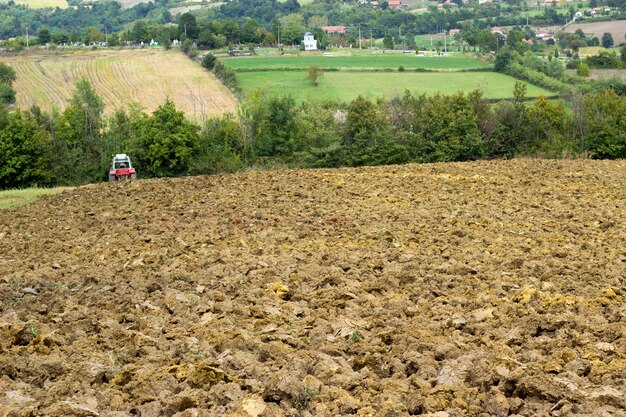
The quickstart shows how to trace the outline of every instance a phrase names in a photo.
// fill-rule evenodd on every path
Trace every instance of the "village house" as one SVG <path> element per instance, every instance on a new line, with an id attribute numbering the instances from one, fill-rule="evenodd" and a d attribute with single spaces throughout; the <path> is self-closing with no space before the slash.
<path id="1" fill-rule="evenodd" d="M 449 35 L 450 37 L 454 37 L 456 35 L 460 33 L 460 29 L 450 29 L 449 31 Z"/>
<path id="2" fill-rule="evenodd" d="M 388 3 L 388 7 L 391 8 L 395 9 L 399 9 L 402 7 L 402 3 L 401 0 L 389 0 Z"/>
<path id="3" fill-rule="evenodd" d="M 314 39 L 314 35 L 310 32 L 306 32 L 304 38 L 303 42 L 304 44 L 304 50 L 306 51 L 317 50 L 317 40 Z"/>

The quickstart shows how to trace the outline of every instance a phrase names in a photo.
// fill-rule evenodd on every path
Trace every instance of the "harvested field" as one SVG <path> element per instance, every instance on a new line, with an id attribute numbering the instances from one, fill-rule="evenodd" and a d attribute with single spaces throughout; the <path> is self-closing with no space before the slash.
<path id="1" fill-rule="evenodd" d="M 592 79 L 609 79 L 607 78 L 617 77 L 621 79 L 626 82 L 626 70 L 612 69 L 592 69 L 590 77 Z"/>
<path id="2" fill-rule="evenodd" d="M 13 0 L 15 4 L 20 5 L 24 5 L 34 9 L 49 8 L 54 8 L 58 7 L 64 9 L 68 7 L 68 4 L 66 0 Z M 8 0 L 0 0 L 0 4 L 4 4 L 8 3 Z"/>
<path id="3" fill-rule="evenodd" d="M 175 102 L 178 108 L 197 121 L 212 115 L 236 110 L 237 100 L 224 85 L 211 74 L 179 52 L 150 49 L 131 50 L 83 51 L 69 53 L 43 53 L 2 57 L 2 61 L 14 68 L 17 74 L 17 80 L 14 85 L 17 93 L 17 106 L 28 110 L 34 104 L 48 111 L 54 107 L 62 109 L 67 105 L 74 91 L 76 80 L 86 76 L 94 85 L 97 91 L 103 98 L 108 113 L 112 113 L 117 108 L 124 108 L 130 103 L 138 103 L 149 112 L 153 111 L 169 97 Z"/>
<path id="4" fill-rule="evenodd" d="M 572 33 L 581 28 L 585 34 L 590 37 L 593 36 L 598 37 L 600 40 L 605 32 L 610 32 L 616 45 L 624 42 L 626 33 L 626 20 L 619 20 L 615 21 L 598 22 L 588 23 L 580 23 L 569 25 L 565 30 L 565 32 Z"/>
<path id="5" fill-rule="evenodd" d="M 625 416 L 626 403 L 626 161 L 554 161 L 516 160 L 457 164 L 414 165 L 332 170 L 295 170 L 90 185 L 43 199 L 24 207 L 0 211 L 0 408 L 2 415 L 127 417 L 134 416 L 405 416 L 441 412 L 430 416 Z"/>

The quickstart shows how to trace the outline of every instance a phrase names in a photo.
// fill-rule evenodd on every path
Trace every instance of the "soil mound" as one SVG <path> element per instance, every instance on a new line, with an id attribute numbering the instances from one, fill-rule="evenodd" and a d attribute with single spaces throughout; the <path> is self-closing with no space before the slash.
<path id="1" fill-rule="evenodd" d="M 625 416 L 626 408 L 626 161 L 553 161 L 517 160 L 507 161 L 329 170 L 294 170 L 91 185 L 40 200 L 28 206 L 0 213 L 0 416 L 240 416 L 530 416 Z"/>

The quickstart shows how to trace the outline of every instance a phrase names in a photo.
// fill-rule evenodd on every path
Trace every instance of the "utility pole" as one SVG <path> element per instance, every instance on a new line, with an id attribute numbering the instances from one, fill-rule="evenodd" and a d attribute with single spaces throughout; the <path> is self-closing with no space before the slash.
<path id="1" fill-rule="evenodd" d="M 446 36 L 446 31 L 444 28 L 443 32 L 444 38 L 444 53 L 447 53 L 447 49 Z"/>
<path id="2" fill-rule="evenodd" d="M 370 48 L 373 48 L 373 38 L 372 31 L 370 28 Z"/>
<path id="3" fill-rule="evenodd" d="M 27 49 L 29 46 L 29 30 L 27 26 L 26 28 L 26 33 Z"/>
<path id="4" fill-rule="evenodd" d="M 108 31 L 105 25 L 105 42 L 107 45 L 108 47 Z"/>
<path id="5" fill-rule="evenodd" d="M 361 29 L 360 27 L 358 28 L 359 32 L 359 50 L 361 50 Z"/>

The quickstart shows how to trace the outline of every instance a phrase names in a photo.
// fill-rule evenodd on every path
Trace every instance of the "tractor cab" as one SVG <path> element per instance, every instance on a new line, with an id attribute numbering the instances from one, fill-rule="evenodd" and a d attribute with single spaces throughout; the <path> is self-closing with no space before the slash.
<path id="1" fill-rule="evenodd" d="M 117 154 L 113 156 L 111 167 L 109 173 L 109 180 L 110 182 L 129 179 L 137 179 L 136 170 L 132 166 L 131 161 L 129 156 L 125 154 Z"/>

